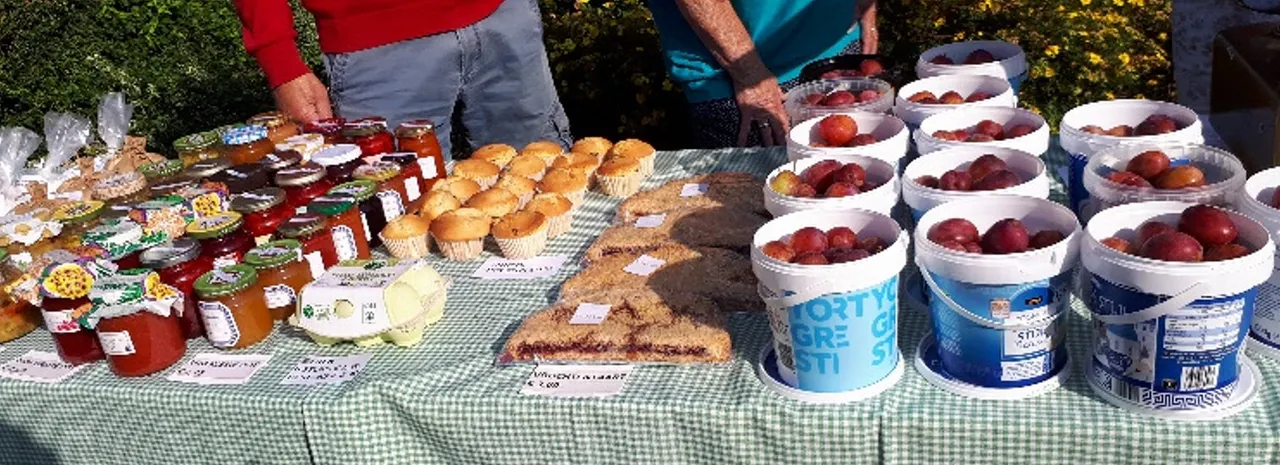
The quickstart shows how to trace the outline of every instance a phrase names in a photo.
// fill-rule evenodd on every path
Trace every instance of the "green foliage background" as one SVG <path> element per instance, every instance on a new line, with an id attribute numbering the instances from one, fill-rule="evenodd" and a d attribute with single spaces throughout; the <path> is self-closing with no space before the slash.
<path id="1" fill-rule="evenodd" d="M 238 22 L 228 0 L 0 0 L 0 126 L 20 125 L 42 132 L 42 115 L 49 111 L 69 111 L 94 117 L 101 94 L 122 90 L 135 105 L 133 133 L 148 136 L 151 149 L 165 152 L 176 137 L 240 120 L 271 107 L 270 94 L 255 62 L 242 51 Z M 956 40 L 995 36 L 1021 43 L 1028 53 L 1033 73 L 1023 92 L 1024 104 L 1055 120 L 1074 105 L 1115 96 L 1142 96 L 1167 100 L 1173 94 L 1169 54 L 1169 0 L 890 0 L 880 2 L 883 50 L 902 63 L 913 63 L 918 53 L 931 46 Z M 646 138 L 664 149 L 685 145 L 685 115 L 680 91 L 666 78 L 656 32 L 643 0 L 541 0 L 545 23 L 546 43 L 560 95 L 569 114 L 575 135 Z M 317 71 L 323 71 L 310 14 L 295 17 L 304 55 Z"/>

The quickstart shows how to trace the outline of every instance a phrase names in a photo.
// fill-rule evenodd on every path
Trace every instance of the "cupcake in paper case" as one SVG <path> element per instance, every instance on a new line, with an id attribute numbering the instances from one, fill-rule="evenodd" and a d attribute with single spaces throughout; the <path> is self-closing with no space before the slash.
<path id="1" fill-rule="evenodd" d="M 504 256 L 509 259 L 520 260 L 532 258 L 540 254 L 545 248 L 548 237 L 548 223 L 546 217 L 539 213 L 530 211 L 519 211 L 504 216 L 495 223 L 492 229 L 492 233 Z"/>
<path id="2" fill-rule="evenodd" d="M 482 190 L 491 188 L 497 181 L 501 171 L 500 167 L 490 162 L 476 159 L 469 159 L 456 162 L 453 167 L 452 176 L 470 179 L 478 183 Z"/>
<path id="3" fill-rule="evenodd" d="M 606 156 L 606 159 L 611 158 L 632 158 L 637 160 L 641 163 L 642 169 L 642 175 L 647 178 L 654 173 L 656 158 L 656 149 L 651 145 L 637 139 L 626 139 L 613 145 Z"/>
<path id="4" fill-rule="evenodd" d="M 444 213 L 430 224 L 430 232 L 441 252 L 447 259 L 461 261 L 470 260 L 478 257 L 483 250 L 484 238 L 489 235 L 492 222 L 488 214 L 480 210 L 472 208 L 462 208 Z"/>
<path id="5" fill-rule="evenodd" d="M 588 177 L 589 180 L 594 180 L 597 168 L 601 165 L 601 161 L 593 155 L 588 153 L 570 153 L 555 160 L 551 165 L 551 169 L 558 169 L 562 168 L 581 172 Z"/>
<path id="6" fill-rule="evenodd" d="M 570 153 L 586 153 L 594 155 L 598 159 L 603 159 L 604 157 L 612 147 L 613 143 L 607 139 L 600 137 L 588 137 L 577 140 L 570 149 Z"/>
<path id="7" fill-rule="evenodd" d="M 429 253 L 429 244 L 428 240 L 430 222 L 415 215 L 402 215 L 389 223 L 380 234 L 384 244 L 392 256 L 401 259 L 410 259 L 426 257 Z"/>
<path id="8" fill-rule="evenodd" d="M 545 193 L 555 193 L 560 194 L 571 201 L 575 207 L 579 206 L 583 203 L 589 183 L 588 178 L 581 172 L 565 169 L 554 169 L 547 173 L 543 180 L 539 184 L 539 191 Z"/>
<path id="9" fill-rule="evenodd" d="M 505 174 L 523 177 L 535 181 L 540 181 L 543 177 L 548 167 L 546 162 L 541 158 L 535 155 L 527 154 L 516 156 L 506 167 Z"/>
<path id="10" fill-rule="evenodd" d="M 422 200 L 421 208 L 416 214 L 429 222 L 435 219 L 446 212 L 462 208 L 462 202 L 447 191 L 441 190 L 434 190 L 427 193 Z"/>
<path id="11" fill-rule="evenodd" d="M 518 208 L 523 208 L 537 191 L 537 182 L 527 178 L 508 174 L 501 177 L 494 187 L 511 193 L 516 196 L 519 202 Z"/>
<path id="12" fill-rule="evenodd" d="M 548 167 L 554 162 L 554 160 L 564 154 L 563 147 L 554 142 L 545 140 L 533 142 L 520 149 L 520 155 L 531 155 L 536 156 L 543 160 Z"/>
<path id="13" fill-rule="evenodd" d="M 431 187 L 431 191 L 444 191 L 449 193 L 459 201 L 465 202 L 483 189 L 478 182 L 462 177 L 452 176 L 438 181 Z"/>
<path id="14" fill-rule="evenodd" d="M 515 148 L 505 144 L 490 144 L 481 147 L 471 154 L 470 159 L 481 160 L 489 162 L 501 168 L 505 168 L 518 155 Z"/>
<path id="15" fill-rule="evenodd" d="M 628 197 L 639 191 L 644 179 L 642 163 L 637 159 L 619 157 L 607 160 L 599 168 L 597 178 L 597 184 L 601 192 L 612 197 Z"/>
<path id="16" fill-rule="evenodd" d="M 525 211 L 538 212 L 548 219 L 548 238 L 553 239 L 569 231 L 572 226 L 572 215 L 573 203 L 560 194 L 552 193 L 542 193 L 534 196 L 525 208 Z"/>
<path id="17" fill-rule="evenodd" d="M 496 187 L 479 193 L 464 203 L 465 207 L 477 209 L 487 214 L 494 221 L 518 209 L 519 205 L 519 199 L 513 194 L 505 190 Z"/>

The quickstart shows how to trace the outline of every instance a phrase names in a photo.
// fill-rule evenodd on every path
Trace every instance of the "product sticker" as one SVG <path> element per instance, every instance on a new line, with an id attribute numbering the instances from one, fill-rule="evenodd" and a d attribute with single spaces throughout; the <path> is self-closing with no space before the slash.
<path id="1" fill-rule="evenodd" d="M 407 177 L 405 180 L 405 186 L 406 194 L 408 198 L 408 202 L 412 202 L 420 197 L 420 190 L 419 179 L 416 177 Z"/>
<path id="2" fill-rule="evenodd" d="M 43 383 L 59 383 L 83 368 L 92 364 L 74 365 L 64 362 L 57 353 L 38 351 L 33 350 L 19 357 L 0 366 L 0 377 Z"/>
<path id="3" fill-rule="evenodd" d="M 81 327 L 73 315 L 73 310 L 61 310 L 59 311 L 42 311 L 45 326 L 49 332 L 57 334 L 64 334 L 75 333 L 81 331 Z"/>
<path id="4" fill-rule="evenodd" d="M 204 353 L 197 355 L 181 366 L 173 370 L 166 378 L 171 381 L 207 385 L 235 385 L 247 383 L 251 377 L 267 364 L 272 355 L 254 354 L 243 355 Z"/>
<path id="5" fill-rule="evenodd" d="M 554 276 L 559 272 L 567 257 L 561 256 L 542 256 L 521 260 L 506 259 L 497 257 L 489 258 L 473 273 L 472 277 L 488 280 L 500 279 L 509 280 L 522 280 L 539 279 Z"/>
<path id="6" fill-rule="evenodd" d="M 434 160 L 434 156 L 429 156 L 427 157 L 419 158 L 417 161 L 423 174 L 423 179 L 432 179 L 438 177 L 439 173 L 437 172 Z"/>
<path id="7" fill-rule="evenodd" d="M 606 304 L 582 303 L 578 305 L 574 314 L 569 321 L 570 324 L 577 325 L 597 325 L 602 323 L 607 317 L 612 306 Z"/>
<path id="8" fill-rule="evenodd" d="M 290 306 L 294 304 L 296 297 L 295 291 L 287 285 L 280 284 L 278 285 L 269 286 L 264 289 L 268 308 L 273 309 Z"/>
<path id="9" fill-rule="evenodd" d="M 683 185 L 681 192 L 681 197 L 693 197 L 705 195 L 708 189 L 708 184 L 704 183 L 692 183 Z"/>
<path id="10" fill-rule="evenodd" d="M 339 384 L 355 378 L 367 365 L 373 354 L 360 354 L 343 357 L 308 357 L 301 361 L 282 379 L 281 384 L 288 385 L 304 385 Z"/>
<path id="11" fill-rule="evenodd" d="M 240 257 L 236 254 L 228 254 L 218 257 L 213 260 L 213 266 L 215 269 L 220 268 L 231 266 L 239 263 Z"/>
<path id="12" fill-rule="evenodd" d="M 633 370 L 633 365 L 538 365 L 533 371 L 522 387 L 520 393 L 524 395 L 534 395 L 550 397 L 568 397 L 572 398 L 593 397 L 608 397 L 620 394 Z"/>
<path id="13" fill-rule="evenodd" d="M 303 255 L 308 264 L 313 277 L 317 278 L 324 274 L 325 269 L 322 256 L 320 251 L 314 251 Z"/>
<path id="14" fill-rule="evenodd" d="M 662 225 L 666 219 L 667 213 L 645 216 L 644 216 L 637 219 L 635 223 L 635 227 L 640 228 L 656 228 Z"/>
<path id="15" fill-rule="evenodd" d="M 640 276 L 648 276 L 664 265 L 666 261 L 645 254 L 639 257 L 624 268 L 626 272 Z"/>
<path id="16" fill-rule="evenodd" d="M 362 210 L 360 216 L 363 228 L 363 232 L 366 238 L 366 241 L 371 241 L 372 237 L 370 231 L 370 229 L 366 214 Z"/>
<path id="17" fill-rule="evenodd" d="M 227 306 L 219 302 L 200 301 L 197 306 L 201 315 L 209 342 L 215 347 L 224 348 L 233 346 L 238 342 L 240 335 L 238 328 L 230 310 Z"/>
<path id="18" fill-rule="evenodd" d="M 113 332 L 106 332 L 98 331 L 98 337 L 104 352 L 108 355 L 117 356 L 131 355 L 137 352 L 131 338 L 127 331 Z"/>
<path id="19" fill-rule="evenodd" d="M 357 251 L 356 244 L 354 240 L 354 233 L 351 228 L 345 225 L 337 225 L 332 228 L 332 236 L 339 261 L 346 260 L 355 259 L 357 255 Z"/>
<path id="20" fill-rule="evenodd" d="M 388 221 L 398 217 L 404 214 L 404 206 L 398 193 L 393 191 L 378 191 L 376 195 L 381 204 L 385 217 Z"/>

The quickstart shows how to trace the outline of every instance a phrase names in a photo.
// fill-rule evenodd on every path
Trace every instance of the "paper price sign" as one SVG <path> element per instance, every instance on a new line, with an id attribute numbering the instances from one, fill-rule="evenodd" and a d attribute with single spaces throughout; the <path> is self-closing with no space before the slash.
<path id="1" fill-rule="evenodd" d="M 546 278 L 556 275 L 560 270 L 567 257 L 559 256 L 548 256 L 546 257 L 539 257 L 523 260 L 514 260 L 492 257 L 487 260 L 473 273 L 472 277 L 488 280 L 502 279 L 515 280 L 526 280 Z"/>
<path id="2" fill-rule="evenodd" d="M 200 354 L 171 372 L 167 378 L 171 381 L 207 385 L 225 385 L 244 384 L 269 361 L 271 355 L 237 355 L 215 354 Z"/>
<path id="3" fill-rule="evenodd" d="M 659 214 L 640 217 L 635 222 L 635 227 L 640 228 L 656 228 L 662 225 L 666 218 L 667 214 L 663 213 L 664 214 Z"/>
<path id="4" fill-rule="evenodd" d="M 639 257 L 624 268 L 626 272 L 640 276 L 648 276 L 664 265 L 666 261 L 645 254 Z"/>
<path id="5" fill-rule="evenodd" d="M 605 365 L 591 366 L 569 365 L 541 365 L 536 367 L 520 391 L 522 395 L 535 395 L 551 397 L 579 398 L 588 397 L 607 397 L 619 394 L 623 388 L 633 369 L 632 365 Z"/>
<path id="6" fill-rule="evenodd" d="M 0 377 L 34 382 L 49 383 L 56 383 L 61 382 L 88 365 L 75 366 L 65 362 L 55 353 L 38 351 L 33 350 L 5 364 L 0 366 Z"/>
<path id="7" fill-rule="evenodd" d="M 368 363 L 373 354 L 361 354 L 344 357 L 308 357 L 295 366 L 284 378 L 281 383 L 285 385 L 303 385 L 340 384 L 356 377 Z"/>
<path id="8" fill-rule="evenodd" d="M 577 308 L 569 323 L 575 325 L 597 325 L 603 322 L 608 316 L 611 306 L 607 305 L 590 303 L 580 303 Z"/>
<path id="9" fill-rule="evenodd" d="M 706 194 L 708 188 L 708 184 L 702 183 L 690 183 L 682 186 L 681 197 L 694 197 Z"/>

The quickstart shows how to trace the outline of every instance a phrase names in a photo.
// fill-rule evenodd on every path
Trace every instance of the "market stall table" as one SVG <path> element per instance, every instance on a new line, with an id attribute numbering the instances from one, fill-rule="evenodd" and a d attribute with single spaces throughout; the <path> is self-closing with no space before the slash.
<path id="1" fill-rule="evenodd" d="M 1037 399 L 1005 402 L 964 399 L 929 385 L 910 365 L 916 345 L 928 329 L 927 311 L 901 302 L 899 346 L 908 365 L 903 380 L 885 394 L 860 403 L 830 406 L 802 404 L 778 397 L 758 381 L 753 366 L 770 336 L 764 313 L 733 315 L 729 320 L 736 360 L 723 366 L 637 367 L 620 395 L 602 399 L 557 399 L 519 394 L 533 366 L 495 366 L 498 350 L 526 315 L 553 302 L 560 284 L 579 270 L 584 249 L 612 220 L 618 200 L 592 194 L 575 215 L 573 231 L 552 241 L 544 254 L 569 257 L 564 267 L 552 278 L 524 281 L 481 281 L 470 277 L 484 259 L 454 263 L 432 258 L 434 267 L 453 279 L 443 320 L 429 328 L 420 347 L 359 349 L 349 344 L 320 348 L 295 329 L 279 328 L 266 342 L 237 353 L 272 355 L 268 364 L 244 385 L 206 386 L 168 381 L 167 372 L 141 379 L 116 378 L 99 362 L 54 385 L 0 378 L 0 463 L 255 463 L 402 463 L 406 464 L 505 463 L 631 464 L 636 463 L 986 463 L 1275 463 L 1280 460 L 1280 389 L 1264 385 L 1259 401 L 1238 416 L 1221 422 L 1190 424 L 1142 418 L 1108 405 L 1089 390 L 1082 372 L 1091 336 L 1083 305 L 1075 299 L 1068 324 L 1072 374 L 1065 387 Z M 786 160 L 780 149 L 661 152 L 650 188 L 666 181 L 712 171 L 745 170 L 762 177 Z M 312 387 L 281 385 L 281 378 L 306 356 L 341 356 L 372 353 L 371 363 L 354 379 L 342 384 Z M 53 351 L 49 334 L 41 331 L 5 345 L 0 364 L 32 350 Z M 1060 172 L 1067 156 L 1056 147 L 1045 157 L 1055 175 L 1053 199 L 1063 201 Z M 1280 363 L 1254 356 L 1265 378 L 1280 379 Z M 202 340 L 193 342 L 182 364 L 198 354 L 217 351 Z"/>

